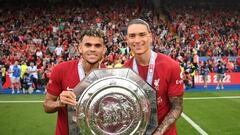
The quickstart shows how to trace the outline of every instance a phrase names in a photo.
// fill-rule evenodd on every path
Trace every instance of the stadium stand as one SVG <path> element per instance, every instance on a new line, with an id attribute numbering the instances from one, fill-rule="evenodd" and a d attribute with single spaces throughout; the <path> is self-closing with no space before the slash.
<path id="1" fill-rule="evenodd" d="M 219 5 L 212 5 L 203 0 L 201 4 L 190 3 L 181 6 L 181 2 L 169 1 L 162 1 L 162 5 L 157 10 L 151 2 L 144 0 L 135 1 L 131 0 L 124 2 L 120 0 L 97 0 L 97 3 L 82 0 L 76 1 L 53 0 L 21 1 L 6 1 L 2 0 L 0 5 L 0 61 L 3 68 L 2 73 L 3 84 L 4 88 L 10 87 L 10 83 L 8 69 L 15 61 L 19 61 L 21 66 L 25 65 L 29 67 L 32 61 L 37 68 L 36 72 L 38 76 L 32 86 L 35 92 L 39 90 L 43 91 L 51 74 L 51 69 L 57 64 L 68 60 L 81 58 L 77 50 L 79 35 L 82 29 L 92 26 L 98 27 L 104 31 L 106 36 L 105 40 L 108 50 L 103 62 L 108 67 L 118 67 L 131 57 L 131 51 L 127 46 L 125 41 L 126 27 L 129 21 L 134 18 L 141 18 L 149 22 L 153 33 L 152 50 L 166 54 L 178 61 L 182 68 L 186 89 L 200 85 L 204 85 L 200 73 L 201 66 L 205 66 L 209 71 L 209 78 L 208 82 L 211 86 L 216 84 L 215 77 L 217 62 L 222 60 L 224 67 L 224 73 L 226 74 L 225 83 L 227 84 L 240 85 L 239 79 L 240 65 L 240 26 L 239 5 L 229 6 L 223 7 L 221 1 Z M 21 79 L 27 70 L 21 67 Z M 227 78 L 229 74 L 229 81 Z"/>

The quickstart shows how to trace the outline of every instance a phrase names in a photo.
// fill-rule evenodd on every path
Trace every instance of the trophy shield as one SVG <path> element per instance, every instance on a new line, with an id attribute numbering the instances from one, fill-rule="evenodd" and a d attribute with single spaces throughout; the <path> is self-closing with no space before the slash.
<path id="1" fill-rule="evenodd" d="M 89 75 L 84 78 L 73 90 L 77 97 L 78 102 L 76 107 L 68 106 L 68 113 L 69 135 L 150 135 L 154 132 L 158 125 L 157 111 L 156 96 L 156 91 L 136 73 L 132 70 L 128 68 L 120 68 L 118 69 L 100 69 L 92 71 Z"/>

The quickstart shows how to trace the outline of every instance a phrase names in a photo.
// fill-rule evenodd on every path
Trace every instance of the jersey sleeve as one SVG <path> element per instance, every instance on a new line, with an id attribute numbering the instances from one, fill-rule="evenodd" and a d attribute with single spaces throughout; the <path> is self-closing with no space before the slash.
<path id="1" fill-rule="evenodd" d="M 60 69 L 57 65 L 55 68 L 53 68 L 49 81 L 47 87 L 47 92 L 55 96 L 59 96 L 62 90 L 61 81 L 62 81 L 61 78 L 62 80 L 61 73 L 61 67 Z"/>
<path id="2" fill-rule="evenodd" d="M 173 65 L 170 72 L 170 79 L 169 77 L 170 81 L 169 80 L 168 94 L 170 96 L 183 96 L 184 92 L 184 90 L 181 70 L 179 65 L 178 64 L 178 63 L 174 64 Z"/>

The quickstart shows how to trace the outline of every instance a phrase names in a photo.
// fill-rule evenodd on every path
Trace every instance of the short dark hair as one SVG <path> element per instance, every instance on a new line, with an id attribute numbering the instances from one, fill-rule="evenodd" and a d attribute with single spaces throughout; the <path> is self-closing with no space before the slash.
<path id="1" fill-rule="evenodd" d="M 102 38 L 104 41 L 104 32 L 98 28 L 94 27 L 89 27 L 91 28 L 88 28 L 82 31 L 80 38 L 80 41 L 82 41 L 83 37 L 86 36 L 92 36 Z"/>
<path id="2" fill-rule="evenodd" d="M 146 26 L 148 31 L 151 32 L 151 30 L 149 24 L 145 21 L 139 18 L 131 20 L 128 24 L 128 28 L 130 25 L 137 24 L 141 24 Z"/>

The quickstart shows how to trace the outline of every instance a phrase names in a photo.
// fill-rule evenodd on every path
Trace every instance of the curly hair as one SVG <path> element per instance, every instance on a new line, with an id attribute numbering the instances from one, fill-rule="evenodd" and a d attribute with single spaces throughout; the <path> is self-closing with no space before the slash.
<path id="1" fill-rule="evenodd" d="M 90 27 L 90 28 L 83 30 L 83 31 L 80 36 L 80 41 L 82 41 L 83 37 L 86 36 L 92 36 L 102 38 L 104 41 L 105 35 L 104 37 L 104 32 L 98 28 L 94 27 Z"/>

